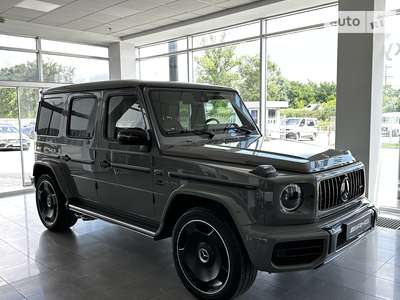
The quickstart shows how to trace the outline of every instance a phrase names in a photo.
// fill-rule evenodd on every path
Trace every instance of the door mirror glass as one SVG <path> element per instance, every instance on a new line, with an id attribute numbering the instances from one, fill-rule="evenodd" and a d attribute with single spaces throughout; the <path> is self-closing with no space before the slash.
<path id="1" fill-rule="evenodd" d="M 133 145 L 149 145 L 150 143 L 149 137 L 147 132 L 141 128 L 127 128 L 125 129 L 120 129 L 117 136 L 118 141 L 120 144 Z"/>

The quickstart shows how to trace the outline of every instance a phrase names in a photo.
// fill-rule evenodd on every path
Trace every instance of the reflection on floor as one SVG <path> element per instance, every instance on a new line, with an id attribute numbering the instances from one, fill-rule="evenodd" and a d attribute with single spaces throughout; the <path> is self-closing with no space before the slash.
<path id="1" fill-rule="evenodd" d="M 171 240 L 156 242 L 140 236 L 122 228 L 99 221 L 84 222 L 79 221 L 72 231 L 61 236 L 44 230 L 37 216 L 33 194 L 0 199 L 0 299 L 185 299 L 194 299 L 183 287 L 176 274 L 171 257 Z M 239 299 L 369 299 L 400 299 L 400 235 L 398 231 L 379 229 L 366 239 L 347 251 L 347 253 L 331 263 L 316 270 L 283 274 L 274 274 L 260 273 L 253 288 Z"/>

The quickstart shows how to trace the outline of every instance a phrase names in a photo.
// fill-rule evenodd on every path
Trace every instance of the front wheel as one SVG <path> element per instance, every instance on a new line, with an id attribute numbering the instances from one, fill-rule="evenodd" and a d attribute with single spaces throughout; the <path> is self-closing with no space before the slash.
<path id="1" fill-rule="evenodd" d="M 242 294 L 250 288 L 256 277 L 257 271 L 249 259 L 245 250 L 240 242 L 238 237 L 229 224 L 229 221 L 216 215 L 213 211 L 202 208 L 195 208 L 188 211 L 179 218 L 174 228 L 173 237 L 173 252 L 175 265 L 178 275 L 187 289 L 195 296 L 200 299 L 216 300 L 219 299 L 230 299 Z"/>
<path id="2" fill-rule="evenodd" d="M 40 176 L 36 184 L 36 203 L 40 219 L 46 228 L 52 231 L 66 231 L 77 222 L 77 217 L 66 207 L 65 198 L 55 180 L 50 176 L 46 174 Z"/>

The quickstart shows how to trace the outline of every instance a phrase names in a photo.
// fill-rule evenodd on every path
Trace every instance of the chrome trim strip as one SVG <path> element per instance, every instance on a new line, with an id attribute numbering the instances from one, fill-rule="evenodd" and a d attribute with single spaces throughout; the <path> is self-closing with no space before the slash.
<path id="1" fill-rule="evenodd" d="M 150 231 L 134 225 L 132 225 L 122 221 L 106 216 L 99 213 L 88 210 L 71 204 L 70 205 L 69 203 L 68 208 L 73 211 L 79 213 L 103 220 L 129 229 L 135 232 L 144 236 L 153 238 L 155 236 L 155 232 Z"/>

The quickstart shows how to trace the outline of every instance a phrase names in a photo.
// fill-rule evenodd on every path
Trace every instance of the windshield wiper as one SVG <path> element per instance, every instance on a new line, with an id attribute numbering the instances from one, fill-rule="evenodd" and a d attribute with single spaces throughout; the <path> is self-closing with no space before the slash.
<path id="1" fill-rule="evenodd" d="M 209 131 L 200 129 L 195 129 L 191 130 L 177 130 L 167 131 L 167 134 L 177 134 L 192 133 L 196 135 L 207 135 L 209 139 L 212 139 L 215 135 L 215 134 Z"/>
<path id="2" fill-rule="evenodd" d="M 241 128 L 238 124 L 234 123 L 231 123 L 226 126 L 225 125 L 224 131 L 227 131 L 231 129 L 236 131 L 237 132 L 245 132 L 246 135 L 253 133 L 253 131 L 243 126 Z"/>

